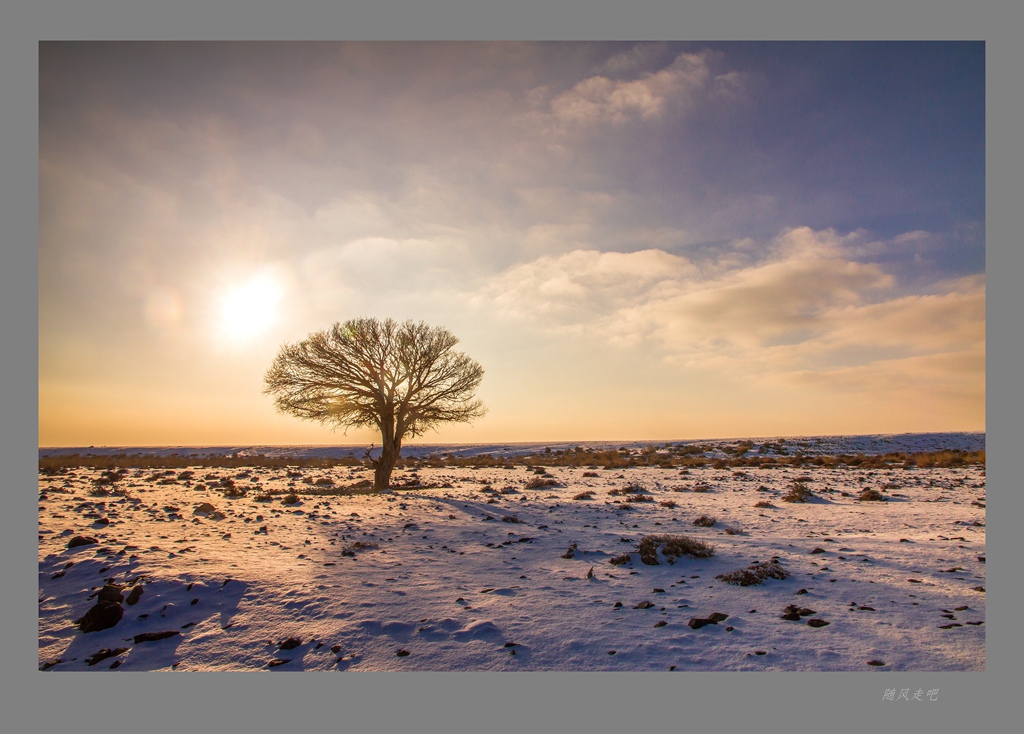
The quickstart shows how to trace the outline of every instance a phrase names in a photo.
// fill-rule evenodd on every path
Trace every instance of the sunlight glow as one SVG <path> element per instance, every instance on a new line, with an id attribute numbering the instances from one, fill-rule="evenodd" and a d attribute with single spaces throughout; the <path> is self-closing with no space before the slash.
<path id="1" fill-rule="evenodd" d="M 230 287 L 220 301 L 221 328 L 226 335 L 237 340 L 249 339 L 261 333 L 274 323 L 277 316 L 277 307 L 281 297 L 281 289 L 277 282 L 269 276 L 261 275 Z"/>

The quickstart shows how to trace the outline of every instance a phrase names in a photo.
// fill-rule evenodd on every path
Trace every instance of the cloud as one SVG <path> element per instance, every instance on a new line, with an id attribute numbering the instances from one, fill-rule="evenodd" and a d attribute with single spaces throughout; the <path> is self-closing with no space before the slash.
<path id="1" fill-rule="evenodd" d="M 711 52 L 704 51 L 699 53 L 681 53 L 667 66 L 655 72 L 643 72 L 635 79 L 617 79 L 599 73 L 581 80 L 570 89 L 554 98 L 550 104 L 551 112 L 559 122 L 567 124 L 588 125 L 603 123 L 618 125 L 631 120 L 653 120 L 672 110 L 685 110 L 702 96 L 712 91 L 735 90 L 741 85 L 741 78 L 735 72 L 715 77 L 710 66 Z M 640 48 L 630 53 L 614 57 L 604 66 L 609 72 L 622 73 L 640 66 L 658 52 L 657 48 L 652 49 Z"/>
<path id="2" fill-rule="evenodd" d="M 785 375 L 808 382 L 814 374 L 823 379 L 876 380 L 893 371 L 892 379 L 908 380 L 908 365 L 929 365 L 930 370 L 970 369 L 985 348 L 985 278 L 980 275 L 932 284 L 930 292 L 900 293 L 898 280 L 878 264 L 857 262 L 847 252 L 856 249 L 862 235 L 796 228 L 763 245 L 760 261 L 751 262 L 750 241 L 737 242 L 743 264 L 729 270 L 703 266 L 689 259 L 655 249 L 625 254 L 584 250 L 546 256 L 510 268 L 491 279 L 474 298 L 479 307 L 491 308 L 498 318 L 548 332 L 574 334 L 610 348 L 641 348 L 646 356 L 678 365 L 769 379 Z"/>

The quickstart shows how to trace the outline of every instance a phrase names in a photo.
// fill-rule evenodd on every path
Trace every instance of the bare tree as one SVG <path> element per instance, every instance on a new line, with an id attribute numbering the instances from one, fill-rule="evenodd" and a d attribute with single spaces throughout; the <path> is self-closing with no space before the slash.
<path id="1" fill-rule="evenodd" d="M 265 393 L 274 397 L 277 411 L 337 428 L 376 427 L 382 436 L 382 453 L 375 462 L 374 490 L 386 490 L 405 436 L 415 437 L 442 423 L 469 422 L 484 415 L 486 408 L 473 396 L 485 373 L 479 364 L 463 353 L 452 350 L 459 340 L 446 329 L 409 321 L 399 324 L 391 319 L 360 318 L 311 334 L 301 342 L 283 345 L 265 376 Z"/>

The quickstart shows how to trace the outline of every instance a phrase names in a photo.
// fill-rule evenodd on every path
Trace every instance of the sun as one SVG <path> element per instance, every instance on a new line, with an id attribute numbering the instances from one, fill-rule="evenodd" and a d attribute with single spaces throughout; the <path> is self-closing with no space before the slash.
<path id="1" fill-rule="evenodd" d="M 246 281 L 230 286 L 220 299 L 220 313 L 221 327 L 225 335 L 237 340 L 251 339 L 263 332 L 274 323 L 278 314 L 278 305 L 281 295 L 281 289 L 273 279 L 267 276 L 255 276 Z"/>

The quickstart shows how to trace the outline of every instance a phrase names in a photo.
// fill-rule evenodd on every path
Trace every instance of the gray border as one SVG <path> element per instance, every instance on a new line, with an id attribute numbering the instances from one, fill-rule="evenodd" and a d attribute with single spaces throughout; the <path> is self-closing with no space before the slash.
<path id="1" fill-rule="evenodd" d="M 1018 319 L 1012 279 L 1022 256 L 1008 228 L 1019 203 L 1020 151 L 1009 127 L 1019 118 L 1019 87 L 1013 84 L 1021 62 L 1014 35 L 1023 15 L 1003 0 L 942 7 L 922 1 L 832 6 L 811 1 L 728 0 L 696 9 L 668 0 L 635 0 L 614 5 L 576 0 L 495 4 L 486 8 L 470 0 L 384 0 L 339 8 L 324 0 L 284 4 L 230 0 L 140 6 L 130 1 L 77 1 L 5 9 L 0 54 L 3 83 L 3 244 L 0 269 L 0 317 L 3 327 L 1 478 L 8 503 L 0 517 L 0 537 L 4 546 L 2 619 L 5 638 L 2 690 L 4 717 L 15 731 L 57 731 L 82 724 L 112 731 L 174 731 L 185 727 L 216 731 L 330 730 L 335 731 L 623 731 L 666 723 L 673 729 L 737 731 L 781 724 L 791 731 L 946 731 L 991 730 L 1000 708 L 1013 705 L 1019 693 L 1013 662 L 1020 659 L 1020 638 L 1005 628 L 1012 603 L 1020 600 L 1020 566 L 1012 563 L 1012 521 L 1022 499 L 1008 465 L 1013 452 L 1011 416 L 1020 415 L 1020 391 L 1008 389 L 1016 340 L 1006 337 Z M 988 669 L 982 673 L 888 673 L 776 674 L 539 673 L 475 674 L 215 674 L 118 676 L 115 687 L 99 675 L 37 673 L 35 610 L 28 595 L 35 576 L 34 506 L 29 489 L 36 482 L 37 430 L 37 322 L 34 311 L 37 277 L 37 43 L 38 39 L 138 39 L 611 39 L 785 40 L 796 39 L 966 39 L 987 41 L 988 91 L 988 257 L 989 397 L 987 449 L 989 460 L 991 585 L 996 591 L 987 608 Z M 939 700 L 918 706 L 881 701 L 884 687 L 940 688 Z"/>

